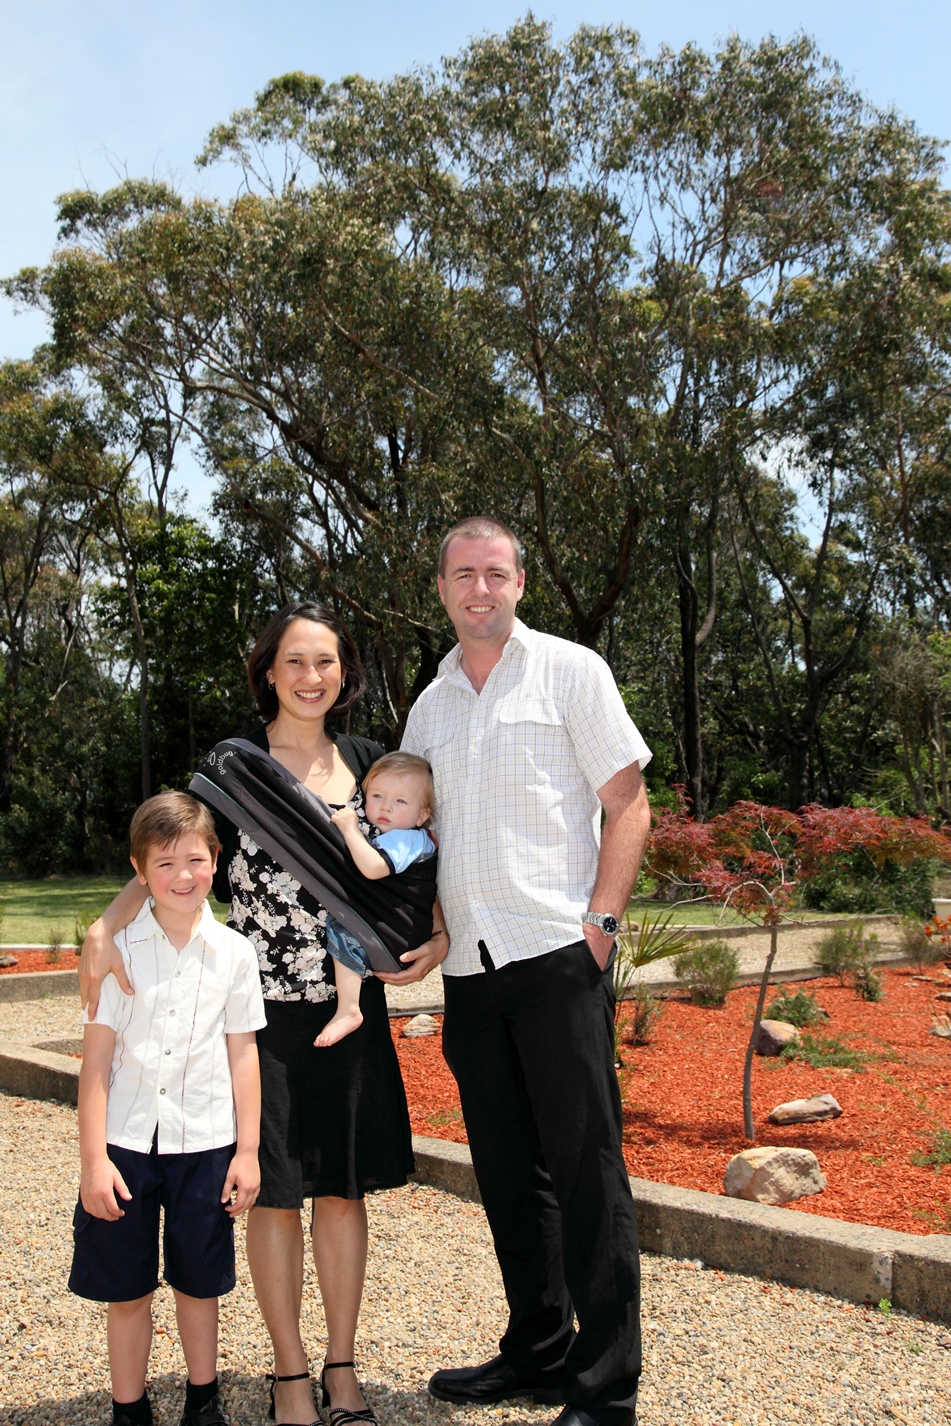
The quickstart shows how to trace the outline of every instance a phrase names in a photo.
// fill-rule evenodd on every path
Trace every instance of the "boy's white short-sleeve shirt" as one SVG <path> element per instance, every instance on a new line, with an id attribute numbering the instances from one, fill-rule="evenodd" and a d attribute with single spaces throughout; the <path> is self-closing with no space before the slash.
<path id="1" fill-rule="evenodd" d="M 255 947 L 246 937 L 216 921 L 206 901 L 196 935 L 183 950 L 177 952 L 158 925 L 148 900 L 135 919 L 115 936 L 134 994 L 126 996 L 112 975 L 104 982 L 95 1019 L 83 1022 L 108 1025 L 116 1036 L 108 1094 L 106 1142 L 147 1154 L 157 1133 L 158 1153 L 175 1154 L 224 1147 L 236 1141 L 236 1122 L 226 1034 L 255 1032 L 267 1025 Z"/>
<path id="2" fill-rule="evenodd" d="M 457 644 L 411 709 L 401 747 L 428 760 L 433 769 L 439 838 L 438 891 L 450 934 L 450 950 L 441 970 L 448 975 L 482 974 L 479 941 L 485 940 L 495 966 L 540 955 L 582 939 L 581 915 L 587 910 L 598 868 L 601 807 L 596 792 L 632 763 L 645 767 L 652 754 L 627 712 L 609 666 L 592 650 L 530 629 L 516 619 L 512 636 L 479 695 L 461 668 L 461 649 Z"/>

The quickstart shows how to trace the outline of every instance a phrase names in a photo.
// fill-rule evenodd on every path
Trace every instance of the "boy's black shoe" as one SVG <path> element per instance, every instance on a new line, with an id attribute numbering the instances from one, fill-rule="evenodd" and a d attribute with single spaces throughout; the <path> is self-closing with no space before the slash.
<path id="1" fill-rule="evenodd" d="M 200 1407 L 186 1403 L 180 1426 L 230 1426 L 230 1418 L 224 1413 L 219 1397 L 216 1395 Z"/>

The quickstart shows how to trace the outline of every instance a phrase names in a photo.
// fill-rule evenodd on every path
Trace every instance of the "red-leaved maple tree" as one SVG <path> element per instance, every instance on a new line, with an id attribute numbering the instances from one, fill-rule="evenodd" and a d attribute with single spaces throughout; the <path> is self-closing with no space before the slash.
<path id="1" fill-rule="evenodd" d="M 644 863 L 652 877 L 683 888 L 693 900 L 706 898 L 770 929 L 770 947 L 764 968 L 744 1063 L 743 1092 L 744 1131 L 749 1142 L 756 1140 L 750 1091 L 754 1050 L 778 944 L 778 927 L 783 920 L 792 918 L 795 900 L 807 883 L 836 869 L 850 854 L 863 850 L 877 867 L 889 861 L 900 866 L 923 857 L 951 863 L 951 837 L 919 818 L 890 816 L 869 808 L 825 808 L 813 803 L 798 813 L 745 801 L 702 824 L 690 818 L 682 793 L 679 808 L 656 813 Z"/>

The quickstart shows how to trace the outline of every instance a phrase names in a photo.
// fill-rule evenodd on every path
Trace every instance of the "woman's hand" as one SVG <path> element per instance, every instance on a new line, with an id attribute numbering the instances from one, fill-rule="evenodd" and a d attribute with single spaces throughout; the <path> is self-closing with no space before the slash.
<path id="1" fill-rule="evenodd" d="M 428 941 L 414 950 L 404 953 L 399 960 L 406 965 L 407 969 L 401 972 L 392 973 L 376 972 L 377 977 L 386 983 L 399 986 L 421 981 L 438 965 L 445 959 L 449 948 L 448 934 L 442 929 Z"/>
<path id="2" fill-rule="evenodd" d="M 115 975 L 121 989 L 127 994 L 133 994 L 133 988 L 129 980 L 119 951 L 111 934 L 101 916 L 90 926 L 84 941 L 78 966 L 81 1000 L 92 1020 L 97 1012 L 102 984 L 110 973 Z"/>
<path id="3" fill-rule="evenodd" d="M 116 933 L 135 919 L 148 896 L 148 888 L 135 877 L 127 883 L 97 920 L 91 925 L 84 941 L 78 967 L 82 1005 L 88 1008 L 89 1019 L 94 1019 L 97 1012 L 102 983 L 109 974 L 114 974 L 121 989 L 130 995 L 134 992 L 113 937 Z"/>

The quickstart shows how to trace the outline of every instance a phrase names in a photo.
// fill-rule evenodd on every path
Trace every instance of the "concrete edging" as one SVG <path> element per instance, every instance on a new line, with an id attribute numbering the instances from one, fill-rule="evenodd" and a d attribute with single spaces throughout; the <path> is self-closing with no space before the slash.
<path id="1" fill-rule="evenodd" d="M 32 972 L 18 972 L 0 976 L 0 1002 L 12 1002 L 53 997 L 79 996 L 79 986 L 78 971 L 72 967 L 61 970 Z"/>
<path id="2" fill-rule="evenodd" d="M 951 1237 L 941 1234 L 917 1236 L 739 1200 L 631 1177 L 641 1248 L 670 1257 L 701 1260 L 705 1265 L 820 1292 L 862 1304 L 876 1304 L 887 1297 L 893 1306 L 918 1316 L 951 1322 Z M 415 1179 L 474 1201 L 480 1200 L 468 1146 L 416 1135 L 412 1142 L 417 1164 Z"/>

